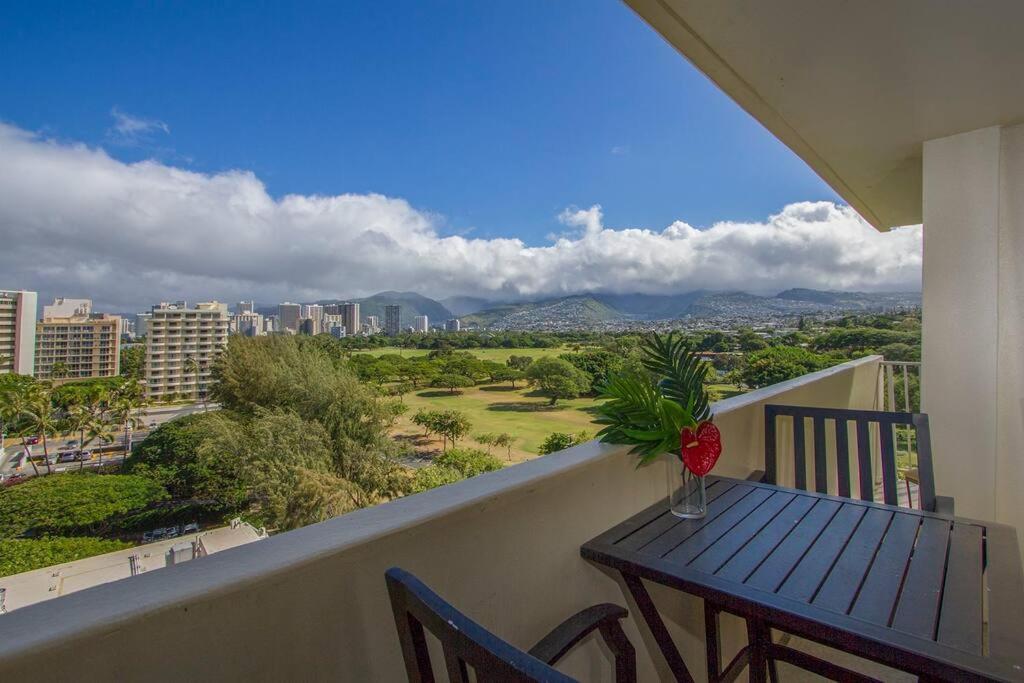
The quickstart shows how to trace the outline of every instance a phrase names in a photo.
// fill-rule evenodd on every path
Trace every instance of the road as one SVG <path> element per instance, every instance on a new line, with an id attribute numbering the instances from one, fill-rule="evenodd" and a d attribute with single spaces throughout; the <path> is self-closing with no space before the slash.
<path id="1" fill-rule="evenodd" d="M 146 437 L 151 429 L 176 418 L 203 411 L 203 404 L 189 404 L 184 406 L 152 407 L 142 411 L 141 418 L 144 425 L 141 429 L 135 430 L 131 436 L 132 444 L 137 443 Z M 24 460 L 18 468 L 12 467 L 12 459 L 24 450 L 19 439 L 7 439 L 7 447 L 0 449 L 0 477 L 15 474 L 33 476 L 34 472 L 30 463 Z M 70 441 L 77 442 L 77 438 L 73 436 L 67 438 L 49 438 L 47 451 L 54 457 Z M 123 450 L 119 450 L 103 452 L 102 464 L 117 463 L 123 461 Z M 77 462 L 54 464 L 51 471 L 56 472 L 79 469 L 82 464 Z M 91 459 L 83 464 L 85 468 L 94 467 L 101 465 L 99 453 L 94 453 Z M 123 433 L 115 437 L 114 444 L 123 447 Z M 32 453 L 38 455 L 42 453 L 42 445 L 31 446 Z M 39 459 L 37 465 L 41 472 L 46 472 L 46 465 Z M 209 404 L 210 411 L 220 407 L 216 404 Z"/>

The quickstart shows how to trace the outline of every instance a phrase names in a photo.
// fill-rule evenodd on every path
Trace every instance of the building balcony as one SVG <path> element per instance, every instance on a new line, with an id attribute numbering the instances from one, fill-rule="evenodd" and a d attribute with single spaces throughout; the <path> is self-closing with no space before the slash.
<path id="1" fill-rule="evenodd" d="M 569 614 L 596 602 L 626 603 L 618 580 L 580 557 L 581 544 L 665 496 L 665 472 L 660 464 L 638 469 L 626 448 L 593 442 L 430 491 L 361 510 L 190 563 L 154 571 L 15 610 L 0 618 L 0 672 L 6 680 L 92 680 L 126 677 L 137 671 L 172 671 L 174 679 L 403 681 L 405 675 L 383 573 L 394 564 L 409 569 L 479 622 L 516 645 L 527 646 Z M 771 403 L 869 409 L 880 409 L 880 357 L 865 358 L 717 403 L 714 412 L 726 449 L 715 472 L 740 478 L 763 466 L 764 404 Z M 702 608 L 699 599 L 651 589 L 690 668 L 700 672 L 704 661 Z M 609 656 L 596 641 L 587 641 L 558 667 L 567 674 L 586 681 L 610 680 Z M 637 649 L 640 681 L 666 680 L 665 666 L 633 608 L 624 628 Z M 723 621 L 725 642 L 742 642 L 740 625 Z M 203 653 L 198 657 L 181 657 L 182 652 Z M 180 392 L 188 384 L 164 389 Z"/>

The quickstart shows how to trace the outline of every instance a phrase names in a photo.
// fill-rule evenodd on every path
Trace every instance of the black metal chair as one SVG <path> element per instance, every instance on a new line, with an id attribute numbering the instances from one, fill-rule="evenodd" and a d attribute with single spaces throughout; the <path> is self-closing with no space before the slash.
<path id="1" fill-rule="evenodd" d="M 588 608 L 567 619 L 526 653 L 494 635 L 457 610 L 410 573 L 397 567 L 386 571 L 386 580 L 408 676 L 411 683 L 433 683 L 434 679 L 424 629 L 430 631 L 440 642 L 449 679 L 454 683 L 469 683 L 468 667 L 472 668 L 478 681 L 503 681 L 569 683 L 575 680 L 555 670 L 552 666 L 591 632 L 598 630 L 614 656 L 616 683 L 632 683 L 636 681 L 635 651 L 618 622 L 629 614 L 625 608 L 605 603 Z"/>
<path id="2" fill-rule="evenodd" d="M 835 492 L 841 497 L 852 497 L 851 490 L 849 422 L 854 423 L 858 488 L 861 500 L 874 501 L 875 492 L 871 450 L 871 423 L 878 424 L 883 495 L 882 503 L 898 505 L 898 481 L 894 440 L 894 426 L 901 425 L 912 427 L 916 435 L 918 461 L 917 474 L 920 508 L 926 511 L 953 514 L 953 498 L 936 496 L 928 419 L 927 414 L 775 405 L 765 405 L 765 471 L 763 481 L 778 485 L 777 417 L 791 417 L 793 425 L 793 460 L 795 472 L 795 488 L 808 490 L 805 421 L 811 419 L 812 464 L 814 492 L 829 493 L 828 463 L 829 457 L 826 450 L 827 421 L 833 422 L 836 456 L 835 461 L 836 483 Z"/>

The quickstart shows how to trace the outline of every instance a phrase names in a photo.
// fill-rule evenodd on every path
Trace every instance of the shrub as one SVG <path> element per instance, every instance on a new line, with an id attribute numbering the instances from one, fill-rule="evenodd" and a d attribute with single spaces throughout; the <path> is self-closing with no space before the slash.
<path id="1" fill-rule="evenodd" d="M 0 540 L 0 577 L 34 570 L 123 549 L 132 547 L 132 544 L 119 541 L 87 537 L 49 537 L 40 539 L 10 539 Z"/>

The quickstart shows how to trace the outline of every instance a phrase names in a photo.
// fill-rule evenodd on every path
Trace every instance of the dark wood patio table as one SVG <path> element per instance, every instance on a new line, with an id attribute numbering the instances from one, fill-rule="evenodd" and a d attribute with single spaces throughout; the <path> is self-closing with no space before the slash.
<path id="1" fill-rule="evenodd" d="M 733 680 L 748 663 L 752 680 L 762 681 L 778 659 L 842 680 L 869 680 L 798 650 L 772 642 L 772 627 L 931 680 L 975 680 L 1024 681 L 1024 581 L 1016 532 L 1012 527 L 779 487 L 751 481 L 708 477 L 708 514 L 701 520 L 685 520 L 672 516 L 662 501 L 586 543 L 581 549 L 583 558 L 619 571 L 677 681 L 693 680 L 641 579 L 668 586 L 704 599 L 709 680 Z M 721 610 L 746 619 L 749 642 L 723 671 L 717 621 Z"/>

